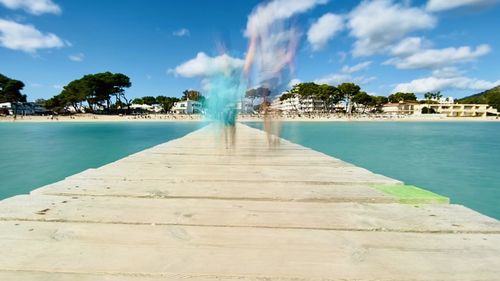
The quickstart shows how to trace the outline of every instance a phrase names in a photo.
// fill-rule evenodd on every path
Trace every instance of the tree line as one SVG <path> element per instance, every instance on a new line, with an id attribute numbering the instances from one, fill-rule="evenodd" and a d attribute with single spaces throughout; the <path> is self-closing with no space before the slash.
<path id="1" fill-rule="evenodd" d="M 346 113 L 352 113 L 354 109 L 354 105 L 362 106 L 363 112 L 370 107 L 374 108 L 382 105 L 388 102 L 388 98 L 383 96 L 375 96 L 367 94 L 365 91 L 362 91 L 360 86 L 353 83 L 343 83 L 336 86 L 325 84 L 317 84 L 313 82 L 307 82 L 294 85 L 290 91 L 281 95 L 279 100 L 283 101 L 292 98 L 322 100 L 324 103 L 326 111 L 333 111 L 338 103 L 343 102 L 345 103 Z"/>
<path id="2" fill-rule="evenodd" d="M 132 86 L 130 78 L 124 74 L 120 73 L 103 72 L 94 74 L 88 74 L 67 84 L 60 93 L 47 100 L 37 100 L 40 104 L 55 112 L 64 112 L 70 107 L 80 113 L 84 108 L 86 112 L 103 112 L 107 113 L 130 112 L 130 104 L 160 104 L 165 112 L 169 112 L 175 103 L 182 100 L 194 100 L 205 104 L 206 99 L 199 91 L 191 90 L 185 90 L 180 98 L 160 95 L 155 97 L 147 96 L 130 100 L 125 96 L 125 90 Z M 339 102 L 345 102 L 346 113 L 352 113 L 355 106 L 361 107 L 364 113 L 367 109 L 376 109 L 389 102 L 395 103 L 402 102 L 418 102 L 416 94 L 399 92 L 389 95 L 388 97 L 371 95 L 362 90 L 360 86 L 353 83 L 343 83 L 336 86 L 325 84 L 317 84 L 313 82 L 303 82 L 295 85 L 287 92 L 279 96 L 282 101 L 295 97 L 302 99 L 312 98 L 323 101 L 327 111 L 334 108 Z M 27 97 L 21 92 L 25 86 L 23 82 L 0 74 L 0 102 L 26 102 Z M 255 89 L 249 89 L 244 96 L 251 101 L 253 107 L 256 99 L 262 99 L 264 103 L 270 103 L 268 99 L 271 95 L 271 91 L 263 86 Z M 498 88 L 494 88 L 486 95 L 489 99 L 480 99 L 478 94 L 466 100 L 481 103 L 491 102 L 500 108 L 498 98 Z M 441 92 L 429 92 L 424 95 L 425 100 L 420 103 L 434 103 L 442 97 Z"/>
<path id="3" fill-rule="evenodd" d="M 181 98 L 173 97 L 162 96 L 162 95 L 156 97 L 152 96 L 145 96 L 140 98 L 136 98 L 131 102 L 132 104 L 149 105 L 157 104 L 161 106 L 164 112 L 168 112 L 171 110 L 175 103 L 180 101 L 191 100 L 201 102 L 203 106 L 205 103 L 205 97 L 199 91 L 193 90 L 185 90 Z"/>
<path id="4" fill-rule="evenodd" d="M 60 113 L 67 112 L 69 107 L 76 112 L 102 112 L 107 113 L 130 112 L 130 106 L 133 104 L 148 104 L 146 105 L 158 104 L 162 107 L 164 112 L 169 112 L 175 103 L 182 100 L 191 100 L 198 101 L 204 104 L 206 99 L 199 91 L 193 90 L 185 90 L 180 98 L 160 95 L 156 97 L 150 96 L 129 100 L 125 94 L 125 90 L 132 86 L 131 79 L 126 75 L 121 73 L 103 72 L 102 73 L 90 74 L 85 75 L 79 79 L 73 80 L 63 87 L 60 93 L 47 100 L 41 98 L 35 102 L 52 111 Z M 7 102 L 15 103 L 27 101 L 27 96 L 21 93 L 25 85 L 22 81 L 12 79 L 4 75 L 0 74 L 0 103 Z"/>
<path id="5" fill-rule="evenodd" d="M 125 89 L 131 87 L 131 82 L 129 77 L 120 73 L 103 72 L 103 73 L 90 74 L 86 75 L 79 79 L 71 81 L 68 85 L 64 86 L 60 94 L 53 97 L 45 102 L 44 106 L 52 110 L 60 112 L 65 110 L 67 107 L 71 107 L 77 112 L 81 112 L 84 106 L 86 111 L 93 112 L 102 110 L 107 113 L 110 113 L 112 109 L 116 109 L 124 105 L 128 105 L 129 102 L 125 95 Z"/>
<path id="6" fill-rule="evenodd" d="M 440 92 L 428 92 L 424 94 L 424 100 L 418 101 L 417 96 L 413 93 L 397 92 L 387 96 L 381 96 L 371 95 L 361 90 L 360 86 L 353 83 L 343 83 L 336 86 L 325 84 L 317 84 L 313 82 L 307 82 L 294 85 L 290 91 L 286 92 L 280 96 L 280 100 L 284 101 L 291 98 L 322 100 L 324 103 L 326 111 L 334 111 L 337 104 L 344 101 L 346 113 L 352 113 L 355 108 L 360 109 L 364 114 L 369 108 L 373 111 L 380 111 L 383 105 L 389 103 L 398 103 L 402 102 L 411 103 L 428 103 L 426 104 L 436 103 L 442 96 Z M 264 97 L 262 94 L 258 97 Z"/>
<path id="7" fill-rule="evenodd" d="M 204 101 L 204 97 L 200 92 L 193 90 L 185 90 L 181 98 L 160 95 L 156 97 L 152 96 L 146 96 L 129 100 L 125 94 L 125 89 L 132 86 L 129 76 L 119 73 L 104 72 L 104 73 L 91 74 L 83 76 L 81 79 L 74 80 L 64 87 L 61 93 L 46 101 L 45 106 L 50 109 L 60 111 L 70 106 L 74 108 L 76 112 L 81 112 L 86 103 L 85 111 L 91 112 L 102 111 L 106 113 L 115 113 L 120 112 L 131 113 L 131 104 L 144 104 L 149 105 L 158 104 L 162 107 L 164 112 L 170 111 L 174 104 L 179 101 L 188 99 L 199 101 Z"/>

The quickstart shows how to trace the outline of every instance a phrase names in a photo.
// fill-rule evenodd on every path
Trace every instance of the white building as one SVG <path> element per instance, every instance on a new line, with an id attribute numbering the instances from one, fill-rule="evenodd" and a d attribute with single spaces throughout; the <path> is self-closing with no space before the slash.
<path id="1" fill-rule="evenodd" d="M 202 113 L 202 105 L 200 102 L 191 100 L 184 100 L 186 101 L 181 101 L 174 103 L 174 105 L 171 110 L 173 112 L 177 114 L 195 114 Z"/>
<path id="2" fill-rule="evenodd" d="M 12 115 L 13 113 L 12 108 L 12 104 L 9 102 L 5 102 L 7 103 L 0 103 L 0 113 L 5 114 Z"/>
<path id="3" fill-rule="evenodd" d="M 422 109 L 421 104 L 408 102 L 400 102 L 398 103 L 388 103 L 383 105 L 382 110 L 385 113 L 391 115 L 413 115 L 420 114 Z"/>
<path id="4" fill-rule="evenodd" d="M 161 105 L 157 104 L 148 105 L 146 104 L 133 104 L 129 107 L 132 109 L 137 109 L 149 112 L 159 113 L 162 112 L 163 108 Z"/>
<path id="5" fill-rule="evenodd" d="M 445 115 L 449 117 L 485 117 L 489 115 L 492 116 L 498 116 L 499 112 L 491 106 L 486 104 L 429 104 L 431 105 L 422 104 L 420 108 L 428 107 L 432 109 L 437 113 Z"/>
<path id="6" fill-rule="evenodd" d="M 9 115 L 35 115 L 40 114 L 38 115 L 44 114 L 48 112 L 45 108 L 38 104 L 33 102 L 17 102 L 15 103 L 7 102 L 5 103 L 0 103 L 0 112 L 5 112 Z"/>
<path id="7" fill-rule="evenodd" d="M 255 112 L 252 102 L 244 99 L 242 100 L 236 104 L 236 108 L 240 113 L 245 114 L 254 114 Z"/>
<path id="8" fill-rule="evenodd" d="M 310 98 L 302 99 L 298 97 L 292 97 L 281 101 L 280 98 L 275 99 L 271 104 L 271 108 L 282 112 L 287 114 L 294 113 L 321 113 L 326 111 L 325 102 L 321 100 L 317 99 Z"/>
<path id="9" fill-rule="evenodd" d="M 66 105 L 68 106 L 64 107 L 64 111 L 67 112 L 75 114 L 76 113 L 86 113 L 85 109 L 84 107 L 76 108 L 75 107 L 71 105 Z M 102 107 L 98 110 L 104 110 L 104 107 Z"/>
<path id="10" fill-rule="evenodd" d="M 498 111 L 491 106 L 484 104 L 450 104 L 446 103 L 442 104 L 423 104 L 407 102 L 402 102 L 398 103 L 388 103 L 383 106 L 383 111 L 388 114 L 395 115 L 421 115 L 424 108 L 430 108 L 437 114 L 449 117 L 480 117 L 495 116 L 499 115 Z"/>

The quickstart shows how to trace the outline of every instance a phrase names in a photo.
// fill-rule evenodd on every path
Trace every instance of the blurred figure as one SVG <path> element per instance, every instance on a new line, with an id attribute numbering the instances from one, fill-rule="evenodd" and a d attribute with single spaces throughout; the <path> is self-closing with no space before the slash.
<path id="1" fill-rule="evenodd" d="M 224 110 L 223 113 L 223 121 L 224 129 L 223 127 L 224 132 L 224 136 L 226 149 L 231 148 L 235 148 L 236 142 L 236 123 L 237 111 L 234 104 L 228 104 Z"/>
<path id="2" fill-rule="evenodd" d="M 265 100 L 263 104 L 264 120 L 264 130 L 266 133 L 269 147 L 274 148 L 280 145 L 281 122 L 279 119 L 279 112 L 272 110 Z"/>
<path id="3" fill-rule="evenodd" d="M 289 0 L 288 2 L 292 4 L 290 10 L 281 11 L 277 14 L 275 10 L 276 0 L 261 3 L 252 13 L 249 18 L 245 32 L 245 36 L 249 39 L 249 44 L 245 61 L 243 68 L 243 73 L 248 80 L 248 84 L 260 89 L 268 89 L 268 93 L 262 96 L 264 101 L 261 110 L 264 116 L 264 130 L 266 131 L 268 142 L 270 147 L 276 147 L 279 143 L 279 138 L 281 127 L 278 112 L 274 111 L 270 108 L 270 101 L 286 89 L 290 80 L 290 76 L 294 71 L 293 63 L 298 45 L 300 35 L 298 30 L 289 19 L 295 14 L 301 13 L 302 9 L 295 9 L 292 7 L 300 7 L 313 6 L 316 2 L 304 3 L 300 0 Z"/>
<path id="4" fill-rule="evenodd" d="M 222 73 L 218 73 L 211 77 L 209 81 L 209 94 L 206 103 L 206 114 L 211 120 L 217 128 L 217 132 L 224 143 L 226 149 L 234 148 L 236 143 L 235 135 L 236 133 L 236 124 L 237 112 L 236 105 L 238 101 L 240 101 L 245 92 L 246 86 L 241 78 L 241 70 L 230 69 L 232 68 L 228 65 Z"/>

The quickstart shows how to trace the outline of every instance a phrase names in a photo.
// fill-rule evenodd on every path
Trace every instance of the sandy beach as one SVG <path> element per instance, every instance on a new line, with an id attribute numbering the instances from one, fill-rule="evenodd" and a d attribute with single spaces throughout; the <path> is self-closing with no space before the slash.
<path id="1" fill-rule="evenodd" d="M 162 114 L 140 115 L 106 115 L 84 114 L 75 114 L 77 115 L 59 116 L 19 116 L 15 119 L 11 116 L 0 116 L 0 122 L 182 122 L 202 121 L 204 116 L 196 115 L 180 115 Z"/>
<path id="2" fill-rule="evenodd" d="M 77 115 L 63 116 L 19 116 L 15 119 L 11 116 L 0 116 L 0 122 L 6 123 L 21 122 L 194 122 L 207 120 L 201 115 L 183 115 L 161 114 L 155 114 L 138 116 L 132 115 L 128 116 L 110 115 L 78 114 Z M 493 117 L 448 117 L 436 115 L 437 116 L 354 116 L 350 117 L 344 116 L 331 115 L 329 116 L 307 116 L 279 117 L 274 119 L 286 122 L 499 122 L 500 119 Z M 243 115 L 238 117 L 238 121 L 243 122 L 259 122 L 263 120 L 263 116 L 257 116 Z"/>
<path id="3" fill-rule="evenodd" d="M 493 117 L 457 117 L 435 116 L 350 116 L 352 117 L 344 116 L 331 115 L 329 116 L 313 116 L 309 117 L 305 116 L 297 117 L 279 117 L 275 119 L 285 122 L 499 122 L 500 119 Z M 262 117 L 243 116 L 238 118 L 239 121 L 244 122 L 254 122 L 263 121 Z"/>

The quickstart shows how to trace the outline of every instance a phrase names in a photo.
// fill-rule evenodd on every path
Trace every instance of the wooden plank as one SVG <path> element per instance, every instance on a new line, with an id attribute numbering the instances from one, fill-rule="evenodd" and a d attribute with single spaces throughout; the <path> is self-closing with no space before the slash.
<path id="1" fill-rule="evenodd" d="M 74 179 L 107 179 L 140 180 L 144 179 L 155 180 L 166 180 L 189 179 L 199 181 L 223 181 L 229 179 L 236 179 L 240 181 L 253 181 L 257 183 L 269 181 L 282 181 L 319 182 L 342 183 L 367 183 L 390 184 L 400 184 L 401 182 L 384 176 L 371 173 L 363 169 L 349 168 L 317 168 L 309 167 L 306 169 L 291 167 L 284 169 L 255 168 L 249 170 L 244 167 L 238 166 L 231 166 L 221 169 L 216 167 L 204 166 L 201 163 L 198 170 L 193 170 L 193 168 L 174 166 L 167 169 L 142 169 L 126 167 L 122 169 L 110 168 L 104 168 L 88 170 L 67 178 Z"/>
<path id="2" fill-rule="evenodd" d="M 87 196 L 131 197 L 150 198 L 194 198 L 269 201 L 323 202 L 361 202 L 384 203 L 397 202 L 397 198 L 379 191 L 367 185 L 357 184 L 336 184 L 316 182 L 264 182 L 256 183 L 252 181 L 207 181 L 203 180 L 197 181 L 183 179 L 175 180 L 137 180 L 88 179 L 78 180 L 67 179 L 63 181 L 34 190 L 30 194 L 49 195 Z"/>
<path id="3" fill-rule="evenodd" d="M 421 205 L 340 203 L 334 204 L 322 203 L 272 202 L 198 199 L 160 199 L 93 197 L 71 198 L 64 196 L 32 196 L 25 195 L 13 197 L 0 203 L 0 220 L 19 220 L 73 222 L 95 222 L 102 223 L 183 225 L 206 226 L 317 229 L 359 231 L 435 232 L 500 233 L 500 222 L 458 205 Z"/>
<path id="4" fill-rule="evenodd" d="M 55 272 L 62 271 L 78 273 L 120 273 L 132 275 L 146 272 L 151 275 L 175 274 L 201 277 L 205 275 L 280 278 L 290 278 L 346 280 L 453 280 L 461 279 L 476 280 L 495 280 L 500 274 L 498 263 L 500 251 L 500 234 L 432 234 L 377 232 L 360 232 L 248 228 L 226 228 L 178 226 L 148 226 L 109 224 L 87 224 L 9 221 L 0 223 L 0 246 L 6 254 L 0 255 L 0 267 L 4 270 L 22 270 Z"/>
<path id="5" fill-rule="evenodd" d="M 17 281 L 65 281 L 69 280 L 88 281 L 140 281 L 177 281 L 181 280 L 198 281 L 269 281 L 270 279 L 266 277 L 257 277 L 231 276 L 209 275 L 210 274 L 195 276 L 188 274 L 167 274 L 169 273 L 150 275 L 152 274 L 144 273 L 125 274 L 119 273 L 79 273 L 57 272 L 29 271 L 0 271 L 0 280 Z M 302 281 L 306 280 L 311 281 L 328 281 L 334 279 L 288 278 L 273 278 L 274 281 Z"/>

